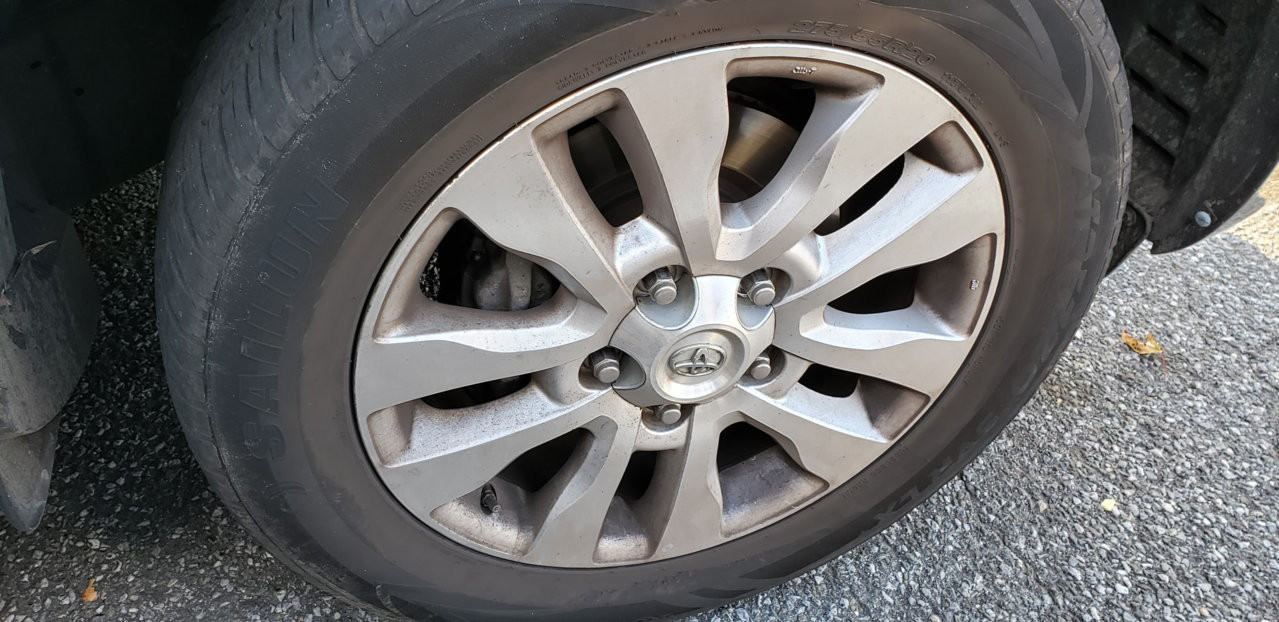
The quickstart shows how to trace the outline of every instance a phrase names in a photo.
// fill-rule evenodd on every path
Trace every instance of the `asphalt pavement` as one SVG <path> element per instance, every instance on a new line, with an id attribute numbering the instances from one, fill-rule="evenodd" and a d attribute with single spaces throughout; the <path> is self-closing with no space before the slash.
<path id="1" fill-rule="evenodd" d="M 763 620 L 1279 620 L 1279 256 L 1258 249 L 1275 249 L 1276 228 L 1255 226 L 1211 239 L 1185 252 L 1155 258 L 1141 250 L 1103 285 L 1101 295 L 1062 361 L 1024 412 L 965 473 L 900 522 L 864 546 L 788 584 L 697 619 L 703 622 Z M 151 250 L 158 176 L 152 171 L 83 207 L 78 220 L 104 296 L 102 326 L 90 365 L 64 415 L 49 512 L 38 532 L 26 536 L 0 525 L 0 622 L 85 620 L 130 621 L 376 620 L 306 584 L 255 544 L 221 508 L 188 452 L 164 386 L 153 316 Z M 1163 356 L 1139 356 L 1120 342 L 1124 331 L 1140 336 L 1150 333 L 1167 349 Z M 91 579 L 97 600 L 83 599 Z"/>

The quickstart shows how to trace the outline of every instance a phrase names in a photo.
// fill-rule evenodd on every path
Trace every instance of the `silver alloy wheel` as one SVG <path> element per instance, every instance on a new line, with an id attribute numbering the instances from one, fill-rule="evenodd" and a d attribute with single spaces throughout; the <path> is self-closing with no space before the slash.
<path id="1" fill-rule="evenodd" d="M 461 544 L 499 557 L 544 566 L 589 567 L 639 563 L 693 553 L 750 533 L 799 510 L 855 476 L 903 435 L 953 380 L 984 324 L 999 279 L 1004 247 L 1005 209 L 1000 179 L 978 132 L 946 97 L 902 69 L 867 56 L 830 47 L 792 44 L 747 44 L 703 50 L 654 61 L 578 90 L 538 113 L 475 157 L 423 211 L 390 257 L 369 299 L 354 362 L 354 404 L 360 431 L 372 463 L 393 495 L 422 522 Z M 494 273 L 505 304 L 443 302 L 422 284 L 438 267 L 447 235 L 463 222 L 506 254 L 500 271 L 462 282 L 481 294 Z M 611 222 L 583 180 L 588 166 L 571 142 L 597 121 L 625 155 L 643 210 L 624 222 Z M 740 79 L 755 79 L 791 91 L 808 89 L 811 106 L 791 131 L 764 103 L 744 110 L 728 96 Z M 655 301 L 645 290 L 646 277 L 665 268 L 678 289 L 673 299 Z M 753 190 L 731 197 L 725 171 L 741 157 L 751 162 L 733 168 L 738 177 L 759 177 Z M 607 357 L 610 386 L 590 372 L 602 351 L 620 362 L 620 375 Z M 763 278 L 777 290 L 774 301 L 743 292 Z M 882 186 L 864 210 L 850 208 L 869 186 Z M 432 398 L 459 392 L 472 396 L 458 404 Z M 886 295 L 883 283 L 906 283 Z"/>

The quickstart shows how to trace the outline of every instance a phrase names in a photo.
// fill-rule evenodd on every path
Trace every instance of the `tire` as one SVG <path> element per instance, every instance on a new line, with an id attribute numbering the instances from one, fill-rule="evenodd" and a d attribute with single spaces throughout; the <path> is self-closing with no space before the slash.
<path id="1" fill-rule="evenodd" d="M 242 1 L 231 5 L 192 77 L 167 160 L 156 251 L 158 316 L 168 379 L 183 429 L 212 486 L 240 522 L 271 552 L 318 586 L 359 605 L 413 619 L 499 620 L 535 617 L 569 620 L 664 618 L 712 608 L 778 584 L 854 547 L 899 518 L 961 471 L 1029 400 L 1070 339 L 1098 287 L 1115 241 L 1131 165 L 1130 106 L 1117 44 L 1098 0 L 1024 0 L 837 2 L 830 0 L 649 0 L 433 2 L 425 0 Z M 383 485 L 363 449 L 351 407 L 350 364 L 369 284 L 418 212 L 469 160 L 512 127 L 572 89 L 666 55 L 723 44 L 766 40 L 809 42 L 851 50 L 903 66 L 950 98 L 981 131 L 1003 178 L 1008 230 L 1001 282 L 984 328 L 958 374 L 928 413 L 868 468 L 803 511 L 728 543 L 684 556 L 631 566 L 581 570 L 523 565 L 462 547 L 416 520 Z"/>

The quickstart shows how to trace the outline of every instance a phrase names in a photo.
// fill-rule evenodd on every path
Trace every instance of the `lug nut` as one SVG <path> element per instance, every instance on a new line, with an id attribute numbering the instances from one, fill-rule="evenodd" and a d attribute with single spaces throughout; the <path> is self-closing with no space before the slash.
<path id="1" fill-rule="evenodd" d="M 610 349 L 604 349 L 591 355 L 588 360 L 588 364 L 594 377 L 599 381 L 605 384 L 612 384 L 620 378 L 621 370 L 620 364 L 621 364 L 620 358 L 615 352 Z"/>
<path id="2" fill-rule="evenodd" d="M 749 275 L 743 279 L 741 291 L 741 295 L 757 306 L 766 306 L 772 304 L 776 299 L 777 291 L 772 279 L 766 270 L 759 270 Z"/>
<path id="3" fill-rule="evenodd" d="M 673 404 L 666 404 L 655 409 L 655 414 L 660 421 L 666 425 L 673 425 L 679 422 L 683 415 L 681 406 Z"/>
<path id="4" fill-rule="evenodd" d="M 771 358 L 766 352 L 756 357 L 749 370 L 750 377 L 756 380 L 762 380 L 766 378 L 772 373 Z"/>
<path id="5" fill-rule="evenodd" d="M 678 293 L 677 281 L 669 268 L 659 268 L 644 279 L 643 286 L 644 294 L 655 303 L 659 305 L 668 305 L 674 302 Z"/>

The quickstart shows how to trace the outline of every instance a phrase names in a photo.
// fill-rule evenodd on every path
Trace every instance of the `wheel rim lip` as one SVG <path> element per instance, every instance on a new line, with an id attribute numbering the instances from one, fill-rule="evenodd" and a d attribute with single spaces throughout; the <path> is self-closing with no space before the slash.
<path id="1" fill-rule="evenodd" d="M 739 59 L 773 57 L 801 60 L 813 58 L 862 70 L 868 67 L 900 74 L 923 83 L 910 72 L 897 65 L 855 52 L 827 46 L 808 44 L 746 43 L 719 47 L 682 54 L 644 64 L 584 87 L 537 112 L 475 156 L 453 179 L 460 177 L 508 136 L 568 110 L 606 91 L 610 84 L 654 66 L 695 55 L 724 53 L 737 54 Z M 433 199 L 423 209 L 391 256 L 379 277 L 360 329 L 360 341 L 377 338 L 377 320 L 381 312 L 373 302 L 387 299 L 389 279 L 387 275 L 405 264 L 404 257 L 426 240 L 442 237 L 448 229 L 449 209 L 438 210 Z M 1006 233 L 1001 231 L 994 249 L 990 286 L 972 332 L 971 342 L 975 342 L 983 331 L 1002 276 Z M 494 556 L 527 563 L 521 557 L 458 533 L 427 514 L 410 509 L 412 513 L 434 530 L 462 545 Z M 375 468 L 396 497 L 400 498 L 380 459 L 375 440 L 357 402 L 356 407 L 359 431 L 366 450 Z M 984 163 L 995 167 L 994 160 L 976 127 L 964 119 L 962 126 L 965 135 L 976 138 L 974 145 Z M 664 554 L 660 550 L 647 559 L 616 562 L 602 561 L 588 566 L 625 566 L 696 553 L 704 548 Z M 634 262 L 627 278 L 672 262 L 668 256 L 655 258 L 647 262 Z M 788 512 L 732 535 L 728 541 L 764 528 L 792 513 Z M 767 382 L 748 383 L 750 391 L 764 393 L 768 391 Z M 830 493 L 833 487 L 804 501 L 800 507 L 805 507 Z M 1001 181 L 998 212 L 1003 215 L 1005 208 Z M 946 97 L 934 87 L 924 84 L 940 97 Z M 931 409 L 931 405 L 915 417 L 916 421 Z M 727 269 L 724 275 L 745 276 Z M 754 359 L 754 355 L 745 357 L 746 367 Z M 718 391 L 709 401 L 719 397 L 725 391 Z M 582 567 L 578 564 L 567 564 L 562 567 Z M 353 368 L 358 368 L 358 352 Z"/>

